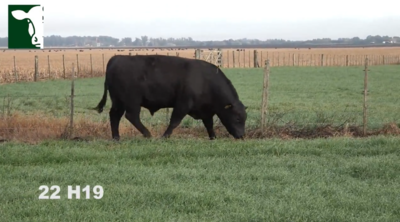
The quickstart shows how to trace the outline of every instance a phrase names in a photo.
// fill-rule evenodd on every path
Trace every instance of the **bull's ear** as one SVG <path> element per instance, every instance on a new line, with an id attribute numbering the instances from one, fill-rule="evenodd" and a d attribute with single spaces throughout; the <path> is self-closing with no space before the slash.
<path id="1" fill-rule="evenodd" d="M 24 11 L 20 10 L 16 10 L 11 12 L 14 18 L 18 20 L 22 20 L 26 18 L 26 13 Z"/>
<path id="2" fill-rule="evenodd" d="M 232 106 L 233 105 L 229 104 L 225 106 L 225 109 L 228 109 L 232 107 Z"/>

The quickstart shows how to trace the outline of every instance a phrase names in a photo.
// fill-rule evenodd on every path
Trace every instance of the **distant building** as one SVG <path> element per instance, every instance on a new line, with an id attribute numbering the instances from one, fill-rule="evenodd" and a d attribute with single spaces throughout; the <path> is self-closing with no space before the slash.
<path id="1" fill-rule="evenodd" d="M 392 44 L 396 43 L 394 39 L 392 37 L 391 39 L 387 41 L 383 41 L 383 44 Z"/>

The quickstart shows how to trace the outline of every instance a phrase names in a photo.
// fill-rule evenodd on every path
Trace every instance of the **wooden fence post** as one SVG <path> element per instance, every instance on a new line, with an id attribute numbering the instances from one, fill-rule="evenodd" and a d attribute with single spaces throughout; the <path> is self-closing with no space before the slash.
<path id="1" fill-rule="evenodd" d="M 74 128 L 73 126 L 74 108 L 74 88 L 75 72 L 74 67 L 75 69 L 74 63 L 72 63 L 72 67 L 71 86 L 70 105 L 70 126 L 69 137 L 72 137 Z"/>
<path id="2" fill-rule="evenodd" d="M 236 68 L 235 53 L 234 49 L 232 52 L 233 62 L 233 68 Z"/>
<path id="3" fill-rule="evenodd" d="M 35 83 L 38 79 L 38 74 L 39 76 L 38 71 L 38 57 L 39 56 L 35 55 L 35 68 L 34 79 Z"/>
<path id="4" fill-rule="evenodd" d="M 300 55 L 302 54 L 298 53 L 297 56 L 297 62 L 296 60 L 297 64 L 295 64 L 299 67 L 300 67 L 301 61 L 301 56 Z"/>
<path id="5" fill-rule="evenodd" d="M 64 80 L 66 78 L 65 65 L 65 57 L 63 53 L 62 57 L 63 67 L 63 74 Z"/>
<path id="6" fill-rule="evenodd" d="M 365 58 L 365 67 L 364 72 L 365 70 L 364 83 L 364 98 L 363 115 L 363 133 L 364 137 L 366 135 L 367 125 L 367 103 L 368 85 L 368 58 Z"/>
<path id="7" fill-rule="evenodd" d="M 227 50 L 227 68 L 230 68 L 230 52 L 231 51 Z"/>
<path id="8" fill-rule="evenodd" d="M 324 66 L 324 54 L 321 54 L 321 66 Z"/>
<path id="9" fill-rule="evenodd" d="M 261 129 L 263 133 L 265 125 L 267 112 L 268 98 L 268 93 L 269 81 L 270 67 L 269 60 L 268 58 L 265 62 L 264 74 L 263 91 L 262 97 L 261 116 Z"/>
<path id="10" fill-rule="evenodd" d="M 248 53 L 249 57 L 249 64 L 248 66 L 250 69 L 251 65 L 251 53 L 249 49 L 249 55 Z"/>
<path id="11" fill-rule="evenodd" d="M 48 64 L 48 78 L 50 79 L 51 74 L 49 73 L 51 73 L 50 66 L 50 59 L 48 54 L 47 57 L 48 62 L 47 60 Z"/>
<path id="12" fill-rule="evenodd" d="M 103 70 L 103 74 L 102 72 L 103 75 L 105 72 L 105 65 L 104 54 L 102 54 L 102 60 L 103 68 L 102 66 Z"/>
<path id="13" fill-rule="evenodd" d="M 223 53 L 222 49 L 219 48 L 217 52 L 217 61 L 218 67 L 222 67 L 220 68 L 224 67 L 223 60 Z"/>
<path id="14" fill-rule="evenodd" d="M 77 75 L 75 76 L 79 77 L 79 58 L 77 53 L 76 56 L 77 62 L 76 60 L 77 64 L 77 67 L 76 65 L 77 69 L 76 72 L 77 70 Z"/>
<path id="15" fill-rule="evenodd" d="M 14 70 L 14 75 L 16 83 L 18 80 L 18 76 L 16 68 L 16 61 L 15 56 L 13 56 Z"/>
<path id="16" fill-rule="evenodd" d="M 90 54 L 90 59 L 91 73 L 91 77 L 93 77 L 93 67 L 92 58 L 92 54 Z"/>
<path id="17" fill-rule="evenodd" d="M 258 60 L 258 54 L 257 50 L 254 50 L 254 68 L 259 68 L 260 66 Z"/>
<path id="18" fill-rule="evenodd" d="M 238 66 L 240 69 L 240 51 L 238 51 Z"/>
<path id="19" fill-rule="evenodd" d="M 293 64 L 294 67 L 295 65 L 295 61 L 296 63 L 295 58 L 295 53 L 293 53 L 293 55 L 291 56 L 293 56 L 292 60 Z"/>
<path id="20" fill-rule="evenodd" d="M 278 60 L 277 63 L 278 68 L 280 65 L 280 53 L 278 53 L 278 57 L 277 60 Z"/>
<path id="21" fill-rule="evenodd" d="M 195 59 L 200 59 L 201 57 L 201 51 L 200 50 L 202 49 L 196 49 L 195 52 Z"/>

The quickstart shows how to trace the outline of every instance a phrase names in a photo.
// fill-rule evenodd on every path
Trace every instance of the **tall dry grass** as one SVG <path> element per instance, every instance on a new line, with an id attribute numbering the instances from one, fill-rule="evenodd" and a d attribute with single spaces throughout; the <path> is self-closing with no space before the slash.
<path id="1" fill-rule="evenodd" d="M 74 124 L 73 131 L 70 131 L 69 118 L 57 118 L 39 114 L 31 115 L 25 115 L 15 112 L 9 115 L 4 115 L 0 117 L 0 142 L 15 141 L 34 143 L 45 140 L 64 139 L 84 140 L 105 139 L 111 139 L 111 134 L 109 122 L 97 122 L 83 118 L 76 118 Z M 307 139 L 335 137 L 359 137 L 377 135 L 400 135 L 400 129 L 398 125 L 394 123 L 385 124 L 382 128 L 369 131 L 367 135 L 363 135 L 362 127 L 345 125 L 341 126 L 334 126 L 329 123 L 315 127 L 311 127 L 297 126 L 293 124 L 281 126 L 275 125 L 270 125 L 263 131 L 257 127 L 253 127 L 246 129 L 246 139 L 283 138 L 281 139 L 303 138 Z M 172 136 L 176 138 L 201 138 L 208 139 L 208 135 L 204 126 L 186 127 L 182 124 L 174 130 Z M 121 138 L 133 138 L 142 137 L 141 133 L 129 123 L 121 122 L 120 129 Z M 157 125 L 155 126 L 148 126 L 149 130 L 154 138 L 160 138 L 167 126 L 165 125 Z M 232 138 L 221 124 L 216 124 L 214 128 L 218 138 Z"/>

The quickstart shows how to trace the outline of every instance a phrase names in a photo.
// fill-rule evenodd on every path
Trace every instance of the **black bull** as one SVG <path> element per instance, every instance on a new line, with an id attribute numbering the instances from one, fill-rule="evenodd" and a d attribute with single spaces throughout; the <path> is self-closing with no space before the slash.
<path id="1" fill-rule="evenodd" d="M 146 137 L 151 137 L 151 132 L 141 123 L 140 116 L 141 107 L 147 108 L 152 115 L 161 108 L 173 107 L 169 125 L 162 137 L 169 137 L 185 116 L 189 115 L 195 119 L 201 119 L 208 133 L 210 140 L 216 137 L 213 127 L 213 116 L 216 114 L 231 135 L 236 139 L 243 138 L 245 131 L 245 124 L 247 116 L 244 105 L 239 99 L 237 92 L 231 82 L 217 66 L 204 61 L 170 56 L 156 55 L 145 55 L 130 56 L 118 55 L 112 57 L 107 64 L 103 97 L 95 109 L 101 114 L 106 103 L 108 89 L 112 103 L 112 107 L 109 113 L 112 136 L 114 140 L 119 140 L 119 124 L 124 112 L 126 118 Z"/>

